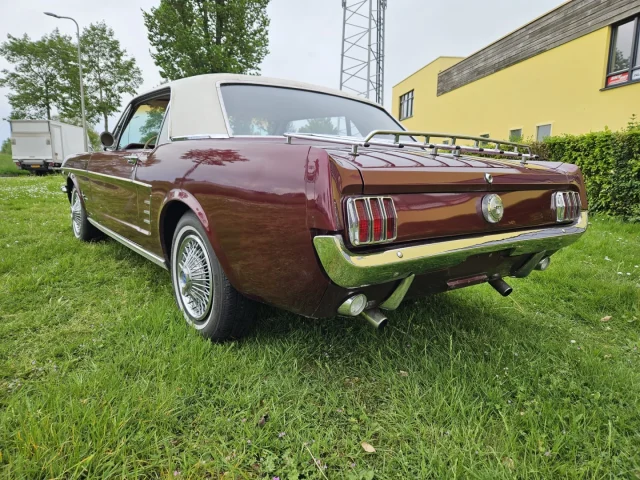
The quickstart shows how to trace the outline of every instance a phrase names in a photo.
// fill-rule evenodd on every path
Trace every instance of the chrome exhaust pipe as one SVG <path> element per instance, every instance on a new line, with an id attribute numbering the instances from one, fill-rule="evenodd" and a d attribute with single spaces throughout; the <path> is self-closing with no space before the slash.
<path id="1" fill-rule="evenodd" d="M 362 311 L 359 316 L 363 318 L 369 322 L 375 329 L 381 330 L 385 327 L 388 321 L 387 317 L 383 314 L 381 310 L 377 308 L 373 308 Z"/>
<path id="2" fill-rule="evenodd" d="M 489 281 L 489 284 L 499 293 L 504 297 L 506 297 L 511 294 L 513 290 L 511 286 L 506 283 L 500 276 Z"/>
<path id="3" fill-rule="evenodd" d="M 543 271 L 547 269 L 549 267 L 551 258 L 547 256 L 547 257 L 542 258 L 540 261 L 535 267 L 536 270 Z"/>

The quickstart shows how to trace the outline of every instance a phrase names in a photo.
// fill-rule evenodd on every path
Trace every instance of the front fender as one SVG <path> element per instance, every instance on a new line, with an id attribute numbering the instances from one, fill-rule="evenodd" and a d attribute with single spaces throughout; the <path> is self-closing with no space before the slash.
<path id="1" fill-rule="evenodd" d="M 86 211 L 85 199 L 85 195 L 76 176 L 72 172 L 67 175 L 62 175 L 66 177 L 67 192 L 66 193 L 68 201 L 71 202 L 72 188 L 76 188 L 80 194 L 80 199 L 83 207 Z"/>

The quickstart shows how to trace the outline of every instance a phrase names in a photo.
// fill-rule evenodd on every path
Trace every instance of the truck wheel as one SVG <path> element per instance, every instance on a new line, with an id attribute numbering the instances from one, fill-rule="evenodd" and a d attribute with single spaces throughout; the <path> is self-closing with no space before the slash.
<path id="1" fill-rule="evenodd" d="M 100 236 L 100 232 L 88 222 L 86 212 L 80 198 L 80 194 L 75 186 L 74 186 L 71 194 L 70 205 L 72 229 L 75 237 L 83 241 L 90 241 Z"/>
<path id="2" fill-rule="evenodd" d="M 218 260 L 200 222 L 193 212 L 188 212 L 179 221 L 174 234 L 171 252 L 171 270 L 172 284 L 176 300 L 187 322 L 205 337 L 215 341 L 219 341 L 235 338 L 240 338 L 248 333 L 255 321 L 255 303 L 246 298 L 231 285 Z"/>

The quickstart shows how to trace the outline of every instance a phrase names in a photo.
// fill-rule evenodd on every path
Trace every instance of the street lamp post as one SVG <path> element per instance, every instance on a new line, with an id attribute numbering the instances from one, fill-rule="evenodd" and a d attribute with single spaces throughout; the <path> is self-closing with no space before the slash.
<path id="1" fill-rule="evenodd" d="M 80 83 L 81 109 L 83 131 L 84 133 L 84 146 L 85 152 L 88 152 L 88 139 L 86 123 L 85 109 L 84 94 L 83 77 L 81 56 L 80 35 L 80 31 L 79 26 L 76 20 L 70 17 L 64 16 L 60 16 L 56 14 L 49 12 L 44 12 L 44 14 L 55 18 L 62 19 L 67 19 L 72 21 L 75 23 L 77 31 L 78 60 Z"/>

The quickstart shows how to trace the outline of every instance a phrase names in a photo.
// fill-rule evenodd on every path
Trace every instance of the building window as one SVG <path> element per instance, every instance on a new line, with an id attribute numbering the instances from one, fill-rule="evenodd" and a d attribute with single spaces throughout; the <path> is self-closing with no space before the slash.
<path id="1" fill-rule="evenodd" d="M 611 39 L 610 52 L 606 83 L 606 87 L 618 85 L 640 80 L 640 33 L 639 29 L 640 17 L 635 17 L 613 26 Z"/>
<path id="2" fill-rule="evenodd" d="M 413 116 L 413 109 L 414 91 L 412 90 L 405 94 L 400 96 L 400 108 L 399 119 L 402 120 Z"/>
<path id="3" fill-rule="evenodd" d="M 537 126 L 536 140 L 539 142 L 543 141 L 547 137 L 551 136 L 551 124 L 544 124 L 546 125 L 541 125 Z"/>
<path id="4" fill-rule="evenodd" d="M 522 130 L 521 128 L 519 129 L 514 129 L 510 130 L 509 135 L 509 141 L 516 142 L 521 141 L 522 139 Z"/>

